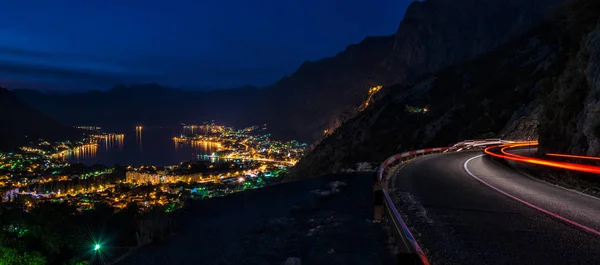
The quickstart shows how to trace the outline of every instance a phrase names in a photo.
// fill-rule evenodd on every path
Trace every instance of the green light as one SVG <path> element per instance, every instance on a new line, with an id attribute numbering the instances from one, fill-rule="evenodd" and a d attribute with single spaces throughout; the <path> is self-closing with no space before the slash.
<path id="1" fill-rule="evenodd" d="M 94 251 L 98 251 L 100 248 L 101 247 L 100 244 L 96 244 L 94 247 Z"/>

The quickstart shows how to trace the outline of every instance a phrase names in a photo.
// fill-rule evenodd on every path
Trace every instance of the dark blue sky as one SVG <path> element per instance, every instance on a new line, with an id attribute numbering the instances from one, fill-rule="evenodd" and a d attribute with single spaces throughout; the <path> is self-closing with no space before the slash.
<path id="1" fill-rule="evenodd" d="M 333 56 L 350 44 L 359 42 L 366 36 L 390 35 L 395 32 L 410 1 L 404 0 L 170 0 L 111 0 L 93 1 L 71 0 L 21 0 L 0 2 L 0 86 L 36 88 L 40 90 L 65 91 L 107 89 L 117 84 L 155 82 L 173 87 L 192 89 L 221 88 L 248 84 L 260 86 L 267 85 L 292 72 L 304 61 Z"/>

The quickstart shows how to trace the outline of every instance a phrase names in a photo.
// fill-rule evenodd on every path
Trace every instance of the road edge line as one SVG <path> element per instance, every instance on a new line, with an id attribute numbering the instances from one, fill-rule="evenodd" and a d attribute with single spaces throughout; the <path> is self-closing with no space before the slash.
<path id="1" fill-rule="evenodd" d="M 568 188 L 563 186 L 546 181 L 542 179 L 537 178 L 530 174 L 520 169 L 515 166 L 510 164 L 507 166 L 494 160 L 490 160 L 494 163 L 500 166 L 507 167 L 508 167 L 521 174 L 526 177 L 538 182 L 542 183 L 571 192 L 598 200 L 600 201 L 600 197 L 597 197 L 577 190 Z M 517 164 L 519 162 L 513 161 Z"/>
<path id="2" fill-rule="evenodd" d="M 540 179 L 537 178 L 528 173 L 525 172 L 519 169 L 514 168 L 514 170 L 527 177 L 539 182 L 567 191 L 580 195 L 594 199 L 600 201 L 600 198 L 574 189 L 567 188 L 557 184 L 551 183 L 547 181 Z"/>
<path id="3" fill-rule="evenodd" d="M 463 167 L 467 174 L 481 183 L 494 190 L 497 192 L 502 194 L 531 208 L 546 214 L 554 218 L 562 221 L 566 223 L 577 227 L 587 232 L 600 236 L 600 231 L 598 231 L 569 219 L 528 202 L 508 193 L 507 192 L 496 187 L 483 180 L 472 173 L 468 168 L 468 163 L 473 160 L 482 157 L 486 154 L 481 154 L 470 158 L 463 163 Z"/>

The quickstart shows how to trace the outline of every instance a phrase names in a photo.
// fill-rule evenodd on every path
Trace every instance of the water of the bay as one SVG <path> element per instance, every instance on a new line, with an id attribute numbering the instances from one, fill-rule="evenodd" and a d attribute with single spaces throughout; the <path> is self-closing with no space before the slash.
<path id="1" fill-rule="evenodd" d="M 71 163 L 79 162 L 87 165 L 98 164 L 103 164 L 107 166 L 112 166 L 116 164 L 137 166 L 144 165 L 172 165 L 187 161 L 196 160 L 198 155 L 209 154 L 215 151 L 215 147 L 209 144 L 200 144 L 192 146 L 187 144 L 177 144 L 173 141 L 173 137 L 181 135 L 183 133 L 189 133 L 180 128 L 152 127 L 144 128 L 139 130 L 134 127 L 130 129 L 116 132 L 125 134 L 122 140 L 115 138 L 111 138 L 107 140 L 100 140 L 96 148 L 68 156 L 67 161 Z"/>

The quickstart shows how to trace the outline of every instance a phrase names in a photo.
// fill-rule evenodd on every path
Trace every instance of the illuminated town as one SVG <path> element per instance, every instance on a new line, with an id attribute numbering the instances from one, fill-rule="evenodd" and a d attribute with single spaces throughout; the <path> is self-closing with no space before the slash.
<path id="1" fill-rule="evenodd" d="M 82 140 L 50 143 L 41 139 L 38 143 L 22 147 L 18 152 L 0 153 L 0 189 L 3 201 L 23 200 L 26 211 L 34 208 L 37 204 L 48 201 L 69 203 L 81 211 L 93 208 L 95 204 L 103 202 L 117 209 L 123 209 L 133 203 L 146 210 L 160 208 L 168 213 L 183 206 L 185 200 L 217 197 L 249 189 L 263 187 L 278 180 L 293 165 L 302 157 L 307 146 L 295 141 L 284 142 L 271 140 L 265 130 L 257 126 L 241 129 L 237 129 L 207 123 L 203 125 L 184 125 L 181 135 L 172 138 L 176 149 L 184 145 L 196 146 L 201 145 L 211 153 L 198 154 L 196 160 L 183 162 L 175 165 L 163 166 L 148 165 L 136 167 L 125 165 L 110 167 L 99 165 L 87 166 L 80 163 L 69 163 L 67 157 L 93 157 L 99 146 L 103 145 L 122 148 L 125 135 L 100 132 L 100 127 L 92 126 L 81 126 L 77 128 L 90 131 Z M 143 126 L 136 126 L 136 139 L 141 137 Z"/>

